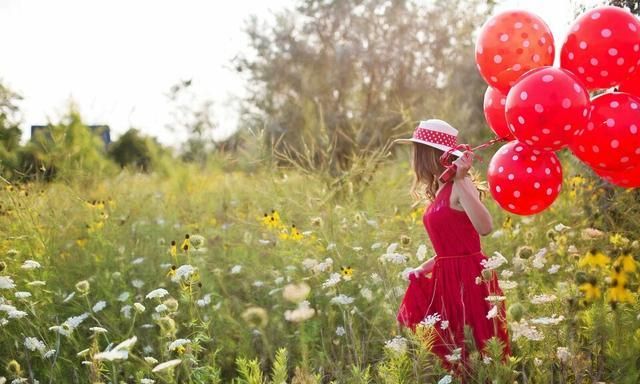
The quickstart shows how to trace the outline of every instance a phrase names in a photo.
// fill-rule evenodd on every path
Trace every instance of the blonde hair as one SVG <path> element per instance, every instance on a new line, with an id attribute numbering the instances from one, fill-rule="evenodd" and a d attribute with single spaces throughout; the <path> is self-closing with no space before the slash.
<path id="1" fill-rule="evenodd" d="M 412 166 L 414 170 L 414 179 L 410 190 L 410 194 L 416 203 L 426 198 L 429 201 L 433 201 L 439 188 L 438 178 L 445 169 L 440 162 L 440 158 L 444 151 L 431 146 L 413 142 Z M 485 182 L 480 181 L 479 175 L 475 169 L 471 168 L 469 173 L 473 182 L 480 193 L 480 199 L 483 199 L 488 189 Z"/>

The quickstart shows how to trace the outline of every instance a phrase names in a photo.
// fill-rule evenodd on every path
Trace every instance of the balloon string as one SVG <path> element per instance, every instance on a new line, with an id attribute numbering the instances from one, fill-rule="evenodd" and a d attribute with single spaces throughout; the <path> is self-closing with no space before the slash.
<path id="1" fill-rule="evenodd" d="M 496 137 L 488 141 L 477 146 L 472 148 L 467 144 L 459 144 L 455 147 L 450 149 L 443 153 L 439 160 L 441 164 L 445 167 L 445 171 L 439 176 L 439 180 L 444 183 L 448 182 L 451 178 L 455 175 L 457 167 L 449 161 L 450 155 L 451 157 L 453 151 L 457 150 L 472 151 L 472 152 L 486 147 L 494 144 L 501 141 L 510 141 L 506 136 L 504 137 Z M 477 156 L 479 160 L 483 159 L 479 156 Z"/>

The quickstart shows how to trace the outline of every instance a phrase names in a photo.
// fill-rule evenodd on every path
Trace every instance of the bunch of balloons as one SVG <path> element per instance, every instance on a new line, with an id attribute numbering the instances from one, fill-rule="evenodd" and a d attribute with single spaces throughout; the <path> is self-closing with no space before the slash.
<path id="1" fill-rule="evenodd" d="M 640 47 L 640 21 L 630 12 L 618 7 L 602 6 L 587 11 L 574 20 L 561 48 L 559 68 L 553 66 L 555 54 L 554 38 L 547 24 L 533 13 L 523 10 L 511 10 L 494 15 L 483 25 L 476 43 L 475 57 L 478 70 L 488 85 L 484 99 L 484 111 L 487 122 L 494 133 L 508 141 L 493 157 L 489 165 L 488 178 L 491 194 L 501 207 L 513 213 L 527 215 L 538 213 L 551 205 L 562 189 L 562 166 L 555 152 L 566 148 L 608 182 L 625 187 L 640 187 Z M 589 92 L 599 93 L 593 98 Z"/>

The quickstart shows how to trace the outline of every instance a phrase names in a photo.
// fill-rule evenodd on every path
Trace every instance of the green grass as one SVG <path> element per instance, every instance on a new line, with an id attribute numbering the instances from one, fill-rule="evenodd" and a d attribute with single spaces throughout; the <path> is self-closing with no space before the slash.
<path id="1" fill-rule="evenodd" d="M 0 192 L 1 259 L 5 266 L 0 275 L 11 278 L 16 287 L 0 290 L 0 374 L 9 381 L 19 378 L 36 379 L 40 382 L 141 382 L 145 378 L 160 383 L 284 383 L 436 383 L 447 374 L 419 338 L 396 325 L 395 314 L 407 284 L 400 272 L 420 264 L 415 252 L 425 243 L 428 257 L 434 255 L 422 224 L 422 207 L 412 211 L 408 190 L 412 176 L 407 161 L 384 164 L 367 187 L 350 194 L 349 184 L 336 194 L 320 178 L 285 170 L 259 169 L 250 173 L 177 165 L 170 177 L 123 173 L 110 179 L 84 178 L 82 182 L 57 182 L 8 188 Z M 616 229 L 596 238 L 585 238 L 581 232 L 596 220 L 584 207 L 598 202 L 600 188 L 588 180 L 573 187 L 576 165 L 563 158 L 565 169 L 563 191 L 554 205 L 540 214 L 524 218 L 503 212 L 490 198 L 484 200 L 494 217 L 494 234 L 482 239 L 484 253 L 490 256 L 499 251 L 509 261 L 497 271 L 518 286 L 505 290 L 511 325 L 521 316 L 520 328 L 534 326 L 544 339 L 513 338 L 513 358 L 501 365 L 494 346 L 492 361 L 476 355 L 472 363 L 477 383 L 485 378 L 532 383 L 638 382 L 640 343 L 637 271 L 624 274 L 633 303 L 608 304 L 607 287 L 616 253 L 628 248 L 637 261 L 637 232 L 620 230 L 623 239 L 610 238 Z M 282 296 L 285 286 L 304 282 L 311 290 L 306 298 L 314 316 L 300 322 L 288 321 L 284 316 L 300 306 Z M 578 266 L 579 259 L 595 246 L 612 259 L 605 267 Z M 124 360 L 97 360 L 97 354 L 135 336 Z M 284 238 L 279 229 L 265 226 L 261 219 L 275 209 L 288 235 L 294 223 L 302 238 Z M 170 256 L 170 241 L 182 245 L 185 234 L 203 236 L 203 246 Z M 594 302 L 585 302 L 579 286 L 592 276 L 602 293 Z M 397 252 L 407 255 L 407 263 L 383 263 L 380 257 L 392 243 L 398 243 Z M 89 315 L 67 336 L 49 329 L 84 313 Z M 171 266 L 191 265 L 198 271 L 177 283 L 171 280 Z M 331 275 L 349 265 L 354 275 L 325 288 Z M 406 342 L 406 350 L 397 352 L 385 346 L 398 335 Z M 530 320 L 553 316 L 562 318 L 556 325 L 533 324 Z M 533 305 L 532 297 L 554 294 L 555 301 Z M 153 373 L 159 363 L 179 359 L 177 366 Z M 159 288 L 167 289 L 167 297 L 149 299 L 145 295 Z M 43 341 L 42 349 L 24 346 L 27 336 Z M 614 205 L 632 204 L 631 194 L 621 193 Z M 22 269 L 25 259 L 39 262 L 40 268 Z M 343 294 L 354 301 L 343 305 L 331 300 Z M 9 318 L 12 307 L 27 314 L 21 318 Z M 178 339 L 189 340 L 172 350 L 167 347 Z M 85 294 L 76 283 L 86 280 L 90 286 Z M 330 259 L 326 268 L 307 268 Z M 92 310 L 100 300 L 107 304 L 101 311 Z M 146 307 L 140 314 L 132 307 L 135 302 Z M 156 307 L 164 303 L 169 309 L 158 314 Z M 16 298 L 16 292 L 30 292 L 30 297 Z M 107 333 L 95 333 L 90 327 L 103 327 Z M 86 203 L 105 200 L 104 208 Z M 534 256 L 546 247 L 544 258 Z M 45 285 L 28 284 L 44 280 Z"/>

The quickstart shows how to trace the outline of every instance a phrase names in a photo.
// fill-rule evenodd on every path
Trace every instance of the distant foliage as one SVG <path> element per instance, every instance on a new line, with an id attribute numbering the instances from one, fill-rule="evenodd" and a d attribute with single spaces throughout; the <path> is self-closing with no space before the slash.
<path id="1" fill-rule="evenodd" d="M 433 117 L 449 119 L 466 137 L 488 133 L 482 113 L 482 95 L 486 87 L 475 68 L 473 31 L 484 22 L 491 8 L 486 1 L 438 0 L 425 5 L 409 0 L 391 2 L 383 0 L 298 1 L 295 9 L 277 13 L 275 22 L 269 23 L 253 18 L 246 29 L 254 53 L 237 60 L 238 72 L 246 72 L 251 84 L 245 104 L 245 126 L 255 131 L 265 130 L 264 142 L 267 147 L 273 147 L 278 157 L 308 169 L 326 170 L 334 177 L 350 169 L 358 156 L 384 148 L 390 138 L 410 134 L 417 120 Z"/>
<path id="2" fill-rule="evenodd" d="M 152 139 L 142 136 L 138 130 L 132 128 L 122 135 L 118 140 L 111 144 L 108 153 L 113 160 L 122 167 L 130 166 L 140 171 L 147 172 L 151 170 L 153 163 L 152 153 L 150 148 Z"/>
<path id="3" fill-rule="evenodd" d="M 17 104 L 22 98 L 21 96 L 7 88 L 0 81 L 0 175 L 6 178 L 12 178 L 17 161 L 17 156 L 16 151 L 19 146 L 21 135 L 19 111 Z"/>

